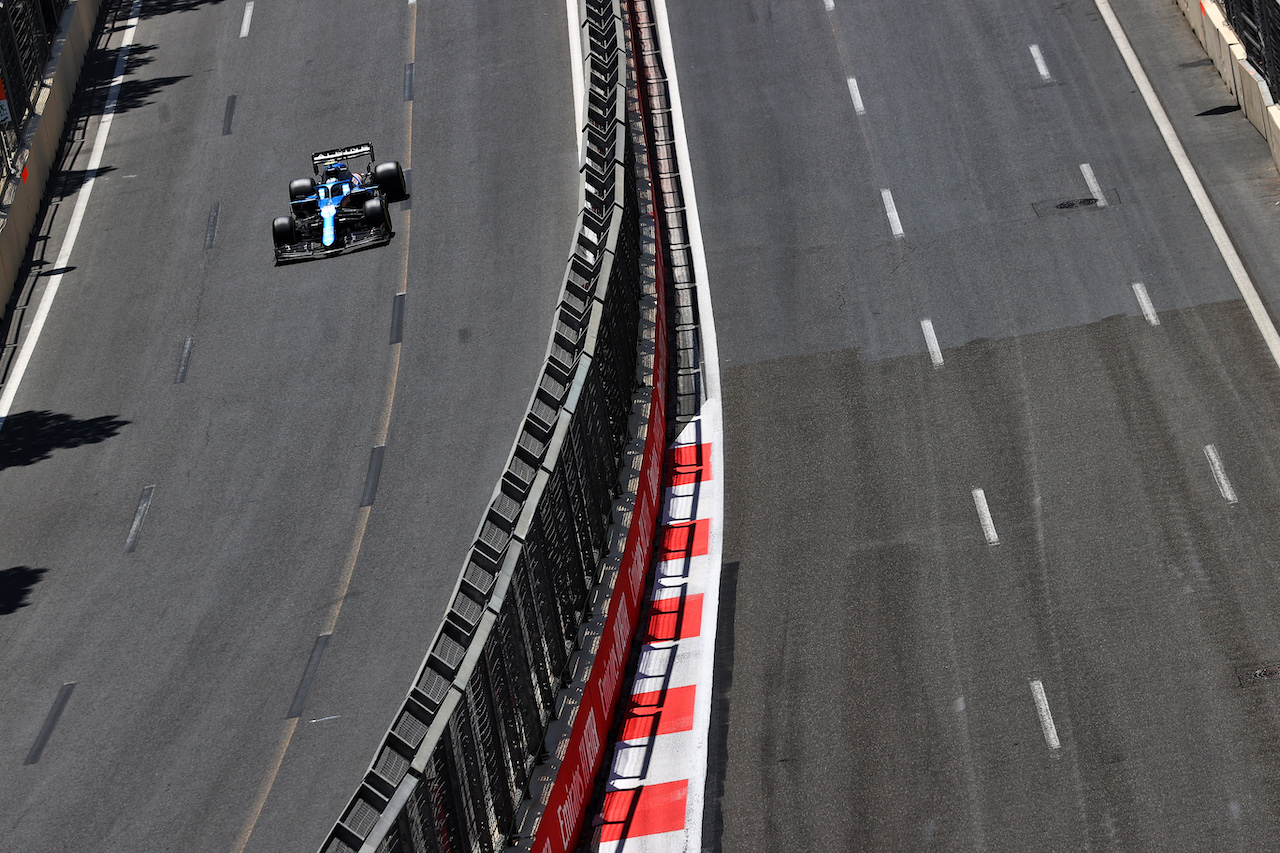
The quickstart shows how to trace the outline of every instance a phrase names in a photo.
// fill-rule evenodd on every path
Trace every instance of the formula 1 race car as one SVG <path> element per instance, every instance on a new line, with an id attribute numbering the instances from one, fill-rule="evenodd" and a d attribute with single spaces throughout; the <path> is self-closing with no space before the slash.
<path id="1" fill-rule="evenodd" d="M 368 144 L 314 153 L 312 159 L 315 178 L 302 178 L 290 182 L 291 215 L 274 219 L 272 228 L 276 264 L 335 255 L 386 244 L 394 236 L 387 204 L 408 198 L 403 170 L 397 160 L 374 164 L 374 151 Z M 363 172 L 352 171 L 349 161 L 368 157 L 368 164 Z"/>

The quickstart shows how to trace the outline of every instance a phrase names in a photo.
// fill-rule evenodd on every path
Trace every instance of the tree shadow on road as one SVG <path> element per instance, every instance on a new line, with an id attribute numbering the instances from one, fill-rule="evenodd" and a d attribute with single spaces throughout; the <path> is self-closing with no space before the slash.
<path id="1" fill-rule="evenodd" d="M 16 566 L 0 571 L 0 615 L 8 615 L 29 604 L 27 597 L 31 589 L 36 585 L 47 570 L 22 566 Z"/>
<path id="2" fill-rule="evenodd" d="M 131 422 L 114 416 L 106 415 L 94 418 L 79 420 L 68 414 L 45 411 L 27 411 L 8 416 L 0 429 L 0 470 L 11 467 L 30 465 L 50 458 L 54 450 L 67 449 L 100 442 L 117 434 L 121 428 Z"/>

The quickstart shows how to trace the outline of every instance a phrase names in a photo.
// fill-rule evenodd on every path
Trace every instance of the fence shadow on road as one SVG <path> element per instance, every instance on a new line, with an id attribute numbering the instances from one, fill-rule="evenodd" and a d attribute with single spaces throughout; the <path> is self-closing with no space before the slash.
<path id="1" fill-rule="evenodd" d="M 69 414 L 44 411 L 26 411 L 8 416 L 0 429 L 0 470 L 12 467 L 29 465 L 48 459 L 55 450 L 72 448 L 101 442 L 116 435 L 129 421 L 110 415 L 80 420 Z"/>
<path id="2" fill-rule="evenodd" d="M 11 614 L 30 603 L 27 598 L 31 590 L 40 580 L 47 570 L 25 566 L 16 566 L 0 571 L 0 616 Z"/>

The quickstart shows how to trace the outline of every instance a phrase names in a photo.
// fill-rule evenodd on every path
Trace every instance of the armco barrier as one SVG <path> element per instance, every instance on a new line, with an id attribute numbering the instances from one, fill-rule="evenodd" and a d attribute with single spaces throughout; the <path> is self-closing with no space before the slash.
<path id="1" fill-rule="evenodd" d="M 665 437 L 665 314 L 655 291 L 651 203 L 647 184 L 638 187 L 636 157 L 643 157 L 642 136 L 629 120 L 625 31 L 618 0 L 586 0 L 581 7 L 587 87 L 587 121 L 579 219 L 544 367 L 510 456 L 455 587 L 451 605 L 403 703 L 354 796 L 321 846 L 321 851 L 496 851 L 513 844 L 542 852 L 567 850 L 578 832 L 620 684 L 654 532 Z"/>
<path id="2" fill-rule="evenodd" d="M 8 304 L 40 209 L 49 173 L 57 154 L 67 115 L 74 96 L 85 57 L 92 40 L 101 0 L 72 0 L 62 13 L 40 84 L 33 98 L 34 107 L 23 127 L 11 165 L 21 177 L 12 179 L 12 197 L 0 211 L 0 305 Z"/>

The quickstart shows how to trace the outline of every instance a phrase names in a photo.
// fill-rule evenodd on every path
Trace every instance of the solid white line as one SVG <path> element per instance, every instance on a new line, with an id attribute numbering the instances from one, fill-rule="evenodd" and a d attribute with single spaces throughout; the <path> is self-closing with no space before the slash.
<path id="1" fill-rule="evenodd" d="M 1042 729 L 1047 746 L 1052 750 L 1060 749 L 1060 742 L 1048 703 L 1044 688 L 1040 680 L 1031 680 L 1030 685 Z"/>
<path id="2" fill-rule="evenodd" d="M 253 14 L 254 4 L 253 0 L 246 1 L 239 37 L 244 38 L 249 34 L 252 15 Z"/>
<path id="3" fill-rule="evenodd" d="M 855 78 L 849 77 L 847 81 L 848 86 L 856 114 L 861 116 L 865 114 L 865 108 L 860 93 L 858 85 Z"/>
<path id="4" fill-rule="evenodd" d="M 699 332 L 703 353 L 702 377 L 707 396 L 700 409 L 706 439 L 711 442 L 711 471 L 717 472 L 723 485 L 727 476 L 723 452 L 723 419 L 718 349 L 705 249 L 703 244 L 693 175 L 678 80 L 676 59 L 665 0 L 652 0 L 671 106 L 672 125 L 684 200 L 688 237 L 693 258 L 699 319 Z M 715 647 L 723 547 L 724 493 L 720 487 L 710 491 L 707 507 L 708 516 L 713 520 L 710 527 L 703 606 L 702 648 L 707 652 L 700 655 L 698 681 L 705 688 L 696 690 L 693 729 L 701 756 L 690 776 L 686 804 L 687 850 L 701 850 L 707 752 L 710 734 L 711 700 L 715 661 Z"/>
<path id="5" fill-rule="evenodd" d="M 1160 321 L 1145 287 L 1143 283 L 1139 282 L 1134 282 L 1132 287 L 1143 314 L 1147 321 L 1153 326 L 1160 325 Z"/>
<path id="6" fill-rule="evenodd" d="M 1238 502 L 1237 496 L 1226 474 L 1222 462 L 1215 445 L 1209 444 L 1204 447 L 1204 453 L 1210 464 L 1213 476 L 1222 497 L 1230 503 L 1234 504 Z"/>
<path id="7" fill-rule="evenodd" d="M 1033 44 L 1029 46 L 1032 57 L 1040 77 L 1045 81 L 1051 81 L 1052 79 L 1038 44 Z"/>
<path id="8" fill-rule="evenodd" d="M 67 267 L 96 178 L 116 109 L 130 47 L 133 42 L 139 17 L 141 0 L 134 0 L 123 37 L 109 92 L 86 171 L 87 177 L 80 190 L 53 269 L 63 269 Z M 57 273 L 50 278 L 19 353 L 14 362 L 9 378 L 0 394 L 0 428 L 10 412 L 16 394 L 40 336 L 63 277 L 63 273 Z"/>
<path id="9" fill-rule="evenodd" d="M 1212 204 L 1172 125 L 1122 28 L 1117 20 L 1108 0 L 1094 0 L 1166 143 L 1203 219 L 1207 226 L 1276 364 L 1280 367 L 1280 337 L 1240 258 Z"/>
<path id="10" fill-rule="evenodd" d="M 565 0 L 568 27 L 572 92 L 574 103 L 575 129 L 575 144 L 577 148 L 579 167 L 585 165 L 585 120 L 586 106 L 584 57 L 582 42 L 582 25 L 579 13 L 578 0 Z"/>
<path id="11" fill-rule="evenodd" d="M 926 341 L 932 363 L 935 368 L 939 368 L 943 366 L 944 360 L 934 328 L 931 320 L 927 318 L 921 320 L 921 325 Z"/>
<path id="12" fill-rule="evenodd" d="M 971 493 L 978 513 L 981 526 L 988 544 L 993 546 L 999 544 L 999 540 L 987 502 L 984 490 L 980 488 L 974 488 Z"/>
<path id="13" fill-rule="evenodd" d="M 892 233 L 896 237 L 903 237 L 903 231 L 897 210 L 890 189 L 881 189 L 882 200 L 890 225 Z"/>
<path id="14" fill-rule="evenodd" d="M 1080 170 L 1092 195 L 1097 201 L 1097 207 L 1107 207 L 1107 201 L 1102 191 L 1090 164 L 1085 163 L 1080 165 Z"/>

